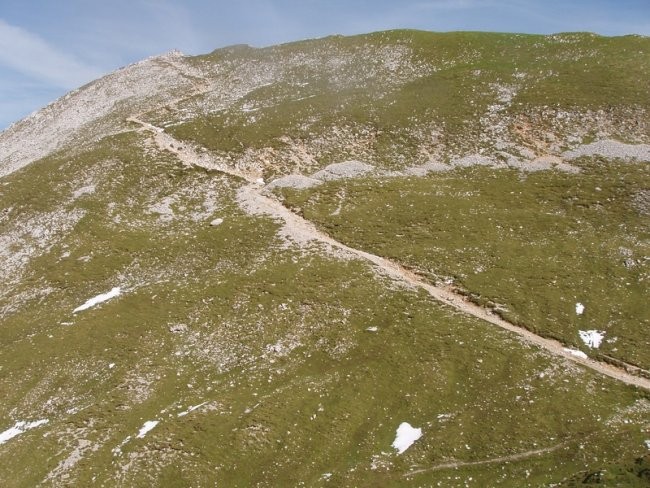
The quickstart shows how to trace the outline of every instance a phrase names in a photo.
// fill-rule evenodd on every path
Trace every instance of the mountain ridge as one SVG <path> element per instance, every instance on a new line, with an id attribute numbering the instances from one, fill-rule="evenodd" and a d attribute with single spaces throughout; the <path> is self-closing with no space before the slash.
<path id="1" fill-rule="evenodd" d="M 38 126 L 39 119 L 46 119 L 49 126 L 57 124 L 56 118 L 68 119 L 74 118 L 69 112 L 58 118 L 56 111 L 76 97 L 83 97 L 84 92 L 96 89 L 98 85 L 114 83 L 118 87 L 124 89 L 128 83 L 145 83 L 138 77 L 137 68 L 144 68 L 145 73 L 140 75 L 155 81 L 157 74 L 153 71 L 157 64 L 163 64 L 171 60 L 180 61 L 175 65 L 181 77 L 196 76 L 200 78 L 199 72 L 192 63 L 182 62 L 197 59 L 203 59 L 227 53 L 233 54 L 233 45 L 215 50 L 210 54 L 195 56 L 184 56 L 179 51 L 173 50 L 163 54 L 150 57 L 123 67 L 67 94 L 22 120 L 16 122 L 0 133 L 0 140 L 4 148 L 4 154 L 0 154 L 3 169 L 1 174 L 8 174 L 9 168 L 19 168 L 28 163 L 45 155 L 59 147 L 70 137 L 67 132 L 81 130 L 84 125 L 92 124 L 98 117 L 87 116 L 82 118 L 78 125 L 57 127 L 54 135 L 45 136 L 45 149 L 28 151 L 17 149 L 19 138 L 25 139 L 25 135 L 20 134 L 21 130 L 29 133 L 35 131 L 33 137 L 43 138 L 38 128 L 30 129 L 30 124 Z M 581 37 L 597 37 L 609 40 L 623 39 L 627 36 L 605 37 L 587 33 L 565 33 L 548 35 L 520 34 L 465 32 L 439 33 L 430 33 L 414 30 L 395 30 L 366 35 L 353 36 L 348 38 L 331 36 L 319 39 L 312 39 L 262 48 L 246 47 L 254 52 L 271 52 L 285 48 L 296 48 L 313 43 L 320 43 L 338 39 L 365 39 L 386 36 L 404 37 L 405 42 L 418 35 L 451 36 L 468 35 L 472 37 L 493 36 L 504 39 L 520 36 L 538 39 L 570 38 Z M 177 84 L 173 89 L 181 91 L 188 88 L 176 76 L 168 79 L 160 78 L 161 85 L 149 87 L 148 91 L 159 92 L 164 85 Z M 132 92 L 123 94 L 124 99 L 128 99 L 135 103 L 147 103 L 146 99 L 138 101 L 138 97 L 144 97 L 145 93 Z M 90 99 L 81 99 L 77 105 L 90 105 L 94 94 L 88 93 Z M 118 98 L 113 100 L 109 97 L 106 101 L 112 108 L 122 100 Z M 93 111 L 106 114 L 107 107 L 93 107 Z M 154 106 L 164 106 L 166 100 L 153 101 Z M 91 137 L 101 137 L 109 134 L 109 128 L 107 132 L 100 132 Z M 79 106 L 72 109 L 79 111 Z M 35 144 L 28 142 L 28 147 Z M 63 141 L 57 143 L 57 138 Z M 20 152 L 26 152 L 23 157 Z"/>

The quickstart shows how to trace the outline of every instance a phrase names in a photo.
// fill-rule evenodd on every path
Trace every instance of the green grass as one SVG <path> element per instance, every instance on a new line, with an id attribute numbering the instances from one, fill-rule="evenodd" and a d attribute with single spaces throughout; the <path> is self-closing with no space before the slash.
<path id="1" fill-rule="evenodd" d="M 242 213 L 234 195 L 244 182 L 204 170 L 182 168 L 171 154 L 147 147 L 142 133 L 108 137 L 84 152 L 55 154 L 2 179 L 0 207 L 12 209 L 0 225 L 0 234 L 19 234 L 15 252 L 34 244 L 37 255 L 25 264 L 19 282 L 0 298 L 0 432 L 20 420 L 50 419 L 49 423 L 0 445 L 0 486 L 56 486 L 546 486 L 552 483 L 575 487 L 601 478 L 603 486 L 641 486 L 646 482 L 649 394 L 620 384 L 520 342 L 515 336 L 437 303 L 424 292 L 401 288 L 359 261 L 335 259 L 316 246 L 307 250 L 283 246 L 276 221 Z M 431 280 L 450 278 L 480 304 L 506 307 L 505 318 L 579 348 L 578 329 L 607 329 L 602 352 L 648 368 L 648 338 L 644 312 L 648 246 L 647 215 L 640 215 L 631 200 L 650 183 L 647 166 L 582 160 L 580 175 L 467 169 L 427 177 L 332 182 L 305 192 L 284 191 L 285 202 L 344 243 L 394 259 Z M 247 150 L 270 148 L 276 152 L 265 177 L 295 169 L 281 135 L 306 143 L 318 166 L 359 155 L 385 167 L 404 166 L 438 143 L 422 141 L 441 128 L 440 141 L 451 146 L 479 134 L 478 117 L 495 98 L 491 83 L 511 83 L 515 70 L 559 69 L 560 77 L 537 79 L 509 109 L 514 117 L 555 97 L 562 108 L 627 110 L 630 103 L 648 106 L 635 77 L 646 73 L 647 40 L 565 35 L 573 45 L 538 36 L 397 31 L 349 38 L 336 37 L 260 50 L 238 46 L 193 59 L 196 64 L 219 62 L 235 87 L 244 68 L 316 51 L 322 60 L 405 43 L 412 49 L 412 61 L 441 68 L 389 84 L 380 59 L 368 56 L 344 68 L 292 65 L 281 82 L 256 89 L 229 110 L 168 129 L 174 135 L 198 142 L 233 162 Z M 571 52 L 619 53 L 626 50 L 599 80 L 602 96 L 587 97 L 594 88 L 582 83 L 602 68 L 597 55 L 584 74 L 565 57 Z M 402 420 L 422 428 L 424 436 L 400 457 L 390 446 Z M 76 315 L 71 311 L 91 297 L 120 285 L 125 291 L 120 297 Z M 58 220 L 82 210 L 83 215 L 58 236 L 46 237 Z M 546 448 L 550 452 L 506 463 L 495 459 Z M 54 470 L 77 449 L 81 457 L 66 473 Z M 134 438 L 146 420 L 161 421 L 143 440 Z M 425 471 L 450 461 L 483 464 Z M 73 200 L 72 192 L 91 183 L 96 191 Z M 46 238 L 20 228 L 39 221 Z M 342 127 L 342 143 L 326 137 L 333 126 Z M 627 268 L 620 248 L 628 249 L 635 266 Z M 585 316 L 575 317 L 575 301 L 586 304 Z M 204 407 L 179 418 L 177 413 L 204 402 Z M 239 112 L 245 104 L 264 107 L 256 112 Z M 156 213 L 166 201 L 174 215 Z M 208 225 L 216 216 L 225 219 L 219 227 Z M 557 95 L 577 82 L 564 100 Z M 615 104 L 607 98 L 624 91 Z"/>
<path id="2" fill-rule="evenodd" d="M 265 169 L 268 177 L 296 170 L 295 162 L 282 150 L 287 148 L 282 135 L 304 143 L 320 167 L 352 157 L 360 158 L 389 169 L 420 161 L 423 151 L 441 151 L 441 158 L 490 148 L 496 141 L 480 141 L 495 122 L 482 120 L 490 105 L 498 103 L 496 86 L 514 87 L 516 92 L 502 112 L 506 134 L 518 141 L 515 122 L 533 119 L 534 127 L 561 138 L 587 127 L 610 122 L 614 138 L 650 137 L 647 119 L 650 97 L 644 83 L 650 70 L 649 39 L 638 37 L 609 38 L 587 34 L 567 34 L 551 36 L 458 32 L 441 34 L 415 31 L 393 31 L 360 36 L 338 37 L 294 43 L 272 48 L 223 50 L 194 59 L 198 65 L 219 62 L 228 67 L 223 83 L 248 76 L 252 65 L 262 71 L 284 66 L 269 85 L 253 89 L 231 107 L 218 112 L 197 114 L 191 121 L 168 128 L 175 137 L 194 142 L 235 159 L 248 150 L 275 149 L 274 167 Z M 408 49 L 400 69 L 393 71 L 381 63 L 381 49 L 395 50 Z M 579 117 L 562 126 L 557 114 L 569 111 Z M 601 114 L 599 123 L 586 122 L 583 113 Z M 258 109 L 254 112 L 241 111 L 245 105 Z M 342 65 L 329 66 L 331 60 L 343 60 Z M 346 138 L 357 138 L 357 144 L 346 144 Z M 346 137 L 332 137 L 342 129 Z M 434 142 L 431 138 L 432 130 L 439 134 Z"/>
<path id="3" fill-rule="evenodd" d="M 35 177 L 41 172 L 59 170 L 52 202 L 45 205 L 35 199 L 21 201 L 17 215 L 80 207 L 87 212 L 73 232 L 29 265 L 24 286 L 50 286 L 51 293 L 27 302 L 3 321 L 0 382 L 4 397 L 0 410 L 3 427 L 19 419 L 50 418 L 50 424 L 11 440 L 0 448 L 3 465 L 0 480 L 4 486 L 34 486 L 66 459 L 82 438 L 93 446 L 69 472 L 70 484 L 141 486 L 286 485 L 403 486 L 406 472 L 454 460 L 465 462 L 486 460 L 561 444 L 555 451 L 518 462 L 425 472 L 408 483 L 460 485 L 471 477 L 475 486 L 520 486 L 523 478 L 532 486 L 559 481 L 614 465 L 625 472 L 629 461 L 643 452 L 644 395 L 527 347 L 510 335 L 431 301 L 424 293 L 397 289 L 360 262 L 333 260 L 313 250 L 306 253 L 280 247 L 273 221 L 245 216 L 234 206 L 233 193 L 240 183 L 198 170 L 181 170 L 164 154 L 145 155 L 138 147 L 138 138 L 122 135 L 71 161 L 53 158 L 14 174 L 4 204 L 24 192 L 46 191 L 46 182 Z M 385 197 L 399 193 L 394 202 L 413 212 L 411 196 L 418 195 L 417 213 L 440 207 L 443 191 L 470 180 L 449 175 L 441 179 L 381 181 Z M 183 190 L 215 187 L 224 224 L 215 228 L 189 217 L 201 204 L 203 195 Z M 424 437 L 402 456 L 394 455 L 390 446 L 397 426 L 404 420 L 424 429 Z M 88 298 L 118 284 L 127 284 L 125 295 L 75 316 L 70 311 Z M 368 182 L 350 182 L 345 190 L 355 197 L 345 203 L 343 221 L 356 219 L 354 201 L 373 205 Z M 323 193 L 302 194 L 301 204 L 316 222 L 336 184 L 329 184 Z M 150 203 L 173 194 L 181 195 L 173 206 L 177 218 L 167 223 L 147 210 Z M 81 184 L 84 170 L 103 175 L 95 192 L 70 203 L 67 195 Z M 500 186 L 529 184 L 544 176 L 532 175 L 523 183 L 512 174 L 499 174 Z M 146 419 L 162 422 L 142 440 L 133 438 Z M 474 182 L 486 197 L 494 186 L 489 171 Z M 210 407 L 178 418 L 177 412 L 206 401 Z M 621 184 L 636 185 L 633 171 L 621 173 Z M 170 333 L 171 325 L 186 324 L 182 333 Z M 367 221 L 357 221 L 357 229 L 373 229 Z M 607 195 L 616 195 L 616 190 L 600 183 Z M 112 452 L 131 435 L 118 456 Z M 322 474 L 333 473 L 329 483 Z M 76 259 L 91 254 L 88 262 Z"/>
<path id="4" fill-rule="evenodd" d="M 539 172 L 525 176 L 513 170 L 470 169 L 431 175 L 426 178 L 398 178 L 380 181 L 362 180 L 329 183 L 309 191 L 285 190 L 284 195 L 289 206 L 301 208 L 305 218 L 318 223 L 329 234 L 347 244 L 393 259 L 435 281 L 450 278 L 476 301 L 484 305 L 505 307 L 504 318 L 540 334 L 552 337 L 596 355 L 602 353 L 649 369 L 650 363 L 645 296 L 647 286 L 648 220 L 633 205 L 632 198 L 650 183 L 647 165 L 621 164 L 615 166 L 599 161 L 583 161 L 583 173 L 572 175 L 555 172 Z M 599 351 L 585 349 L 577 330 L 606 330 L 606 339 Z M 574 309 L 577 301 L 586 305 L 585 315 L 577 316 Z M 627 253 L 632 257 L 632 267 L 625 267 Z M 340 204 L 340 214 L 332 215 Z"/>

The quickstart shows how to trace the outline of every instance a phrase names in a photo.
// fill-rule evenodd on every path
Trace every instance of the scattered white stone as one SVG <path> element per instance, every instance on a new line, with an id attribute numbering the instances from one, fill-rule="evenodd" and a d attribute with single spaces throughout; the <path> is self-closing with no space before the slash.
<path id="1" fill-rule="evenodd" d="M 381 452 L 381 454 L 376 454 L 372 456 L 370 467 L 371 470 L 378 470 L 376 469 L 389 470 L 392 465 L 391 457 L 393 453 L 387 452 Z"/>
<path id="2" fill-rule="evenodd" d="M 169 327 L 169 331 L 176 334 L 183 333 L 187 331 L 187 325 L 185 324 L 174 324 Z"/>
<path id="3" fill-rule="evenodd" d="M 372 327 L 368 327 L 366 330 L 370 332 L 376 332 L 378 331 L 378 327 L 374 326 L 370 326 Z"/>
<path id="4" fill-rule="evenodd" d="M 256 108 L 251 105 L 252 104 L 246 103 L 242 105 L 241 110 L 241 111 L 246 113 L 253 112 L 260 110 L 260 108 L 258 107 Z"/>
<path id="5" fill-rule="evenodd" d="M 584 331 L 580 330 L 579 335 L 582 340 L 588 347 L 593 348 L 599 348 L 604 338 L 605 332 L 603 331 L 592 330 L 588 330 Z"/>
<path id="6" fill-rule="evenodd" d="M 222 218 L 217 218 L 213 220 L 210 223 L 211 226 L 218 226 L 224 222 L 224 219 Z"/>
<path id="7" fill-rule="evenodd" d="M 302 344 L 296 339 L 291 337 L 287 337 L 279 340 L 273 344 L 267 344 L 265 349 L 266 349 L 267 354 L 271 354 L 275 356 L 284 357 L 291 353 L 291 352 Z"/>
<path id="8" fill-rule="evenodd" d="M 76 199 L 83 195 L 95 193 L 95 185 L 89 185 L 80 188 L 73 192 L 73 198 Z"/>
<path id="9" fill-rule="evenodd" d="M 650 450 L 650 439 L 644 441 L 645 447 Z"/>
<path id="10" fill-rule="evenodd" d="M 137 438 L 142 438 L 150 431 L 154 428 L 156 427 L 159 422 L 160 421 L 146 421 L 143 426 L 139 431 L 136 437 Z"/>
<path id="11" fill-rule="evenodd" d="M 416 441 L 422 436 L 422 432 L 421 428 L 415 428 L 406 422 L 402 422 L 396 430 L 396 437 L 391 446 L 398 451 L 398 455 L 404 452 Z"/>
<path id="12" fill-rule="evenodd" d="M 194 411 L 207 404 L 209 402 L 206 402 L 208 401 L 204 402 L 195 406 L 191 406 L 186 410 L 177 414 L 178 417 L 182 417 L 185 416 L 193 411 Z"/>
<path id="13" fill-rule="evenodd" d="M 113 369 L 115 367 L 115 363 L 110 363 L 108 366 L 109 369 Z"/>
<path id="14" fill-rule="evenodd" d="M 304 189 L 317 186 L 323 183 L 321 180 L 301 175 L 291 174 L 271 181 L 266 187 L 267 190 L 271 190 L 275 188 L 287 188 Z"/>
<path id="15" fill-rule="evenodd" d="M 322 475 L 322 479 L 327 480 L 332 477 L 332 473 L 325 473 Z"/>
<path id="16" fill-rule="evenodd" d="M 373 171 L 376 169 L 372 165 L 358 161 L 344 161 L 346 162 L 332 164 L 321 170 L 313 174 L 312 178 L 326 181 L 331 180 L 335 180 L 347 178 L 353 178 L 358 177 Z"/>
<path id="17" fill-rule="evenodd" d="M 109 300 L 120 295 L 121 293 L 121 287 L 113 287 L 112 290 L 106 293 L 98 295 L 88 300 L 82 305 L 73 310 L 73 313 L 76 313 L 85 310 L 94 306 L 98 304 Z"/>
<path id="18" fill-rule="evenodd" d="M 264 179 L 262 178 L 257 178 L 256 181 L 256 183 L 260 185 L 264 185 L 265 183 Z"/>
<path id="19" fill-rule="evenodd" d="M 582 303 L 578 302 L 575 306 L 575 311 L 577 315 L 582 315 L 585 309 L 585 307 Z"/>
<path id="20" fill-rule="evenodd" d="M 123 453 L 121 448 L 127 444 L 132 438 L 131 436 L 127 436 L 122 442 L 121 444 L 113 449 L 112 450 L 113 455 L 115 456 L 119 456 Z"/>
<path id="21" fill-rule="evenodd" d="M 453 160 L 451 164 L 455 167 L 462 167 L 485 166 L 497 166 L 497 162 L 495 158 L 478 154 L 472 154 Z"/>
<path id="22" fill-rule="evenodd" d="M 406 175 L 421 176 L 425 176 L 429 173 L 433 172 L 433 173 L 449 171 L 453 169 L 453 166 L 445 164 L 440 162 L 434 161 L 430 161 L 421 165 L 407 168 L 404 172 Z"/>
<path id="23" fill-rule="evenodd" d="M 149 206 L 148 211 L 155 214 L 159 215 L 159 219 L 163 222 L 170 222 L 175 218 L 175 213 L 172 206 L 177 204 L 177 196 L 166 196 L 159 202 L 157 202 Z"/>
<path id="24" fill-rule="evenodd" d="M 17 436 L 27 431 L 48 423 L 48 419 L 42 419 L 37 421 L 31 422 L 19 421 L 12 427 L 0 433 L 0 445 Z"/>
<path id="25" fill-rule="evenodd" d="M 564 351 L 576 357 L 582 358 L 584 359 L 588 359 L 588 357 L 584 352 L 577 350 L 568 348 L 564 348 Z"/>
<path id="26" fill-rule="evenodd" d="M 563 156 L 567 159 L 574 159 L 583 156 L 591 156 L 598 155 L 610 159 L 638 160 L 639 161 L 650 161 L 650 145 L 646 144 L 627 144 L 612 140 L 607 139 L 594 142 L 586 145 L 582 145 L 570 151 L 563 152 Z"/>

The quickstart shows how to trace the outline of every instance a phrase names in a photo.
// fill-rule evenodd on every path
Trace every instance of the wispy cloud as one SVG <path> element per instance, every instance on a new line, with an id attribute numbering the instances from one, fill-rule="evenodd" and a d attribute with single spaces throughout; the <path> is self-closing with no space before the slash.
<path id="1" fill-rule="evenodd" d="M 427 1 L 420 1 L 412 5 L 413 10 L 448 10 L 465 9 L 480 6 L 487 2 L 482 2 L 475 0 L 431 0 Z"/>
<path id="2" fill-rule="evenodd" d="M 0 67 L 8 68 L 29 77 L 66 89 L 74 88 L 96 78 L 101 75 L 101 71 L 80 61 L 74 57 L 58 49 L 40 37 L 22 28 L 9 24 L 0 18 Z"/>
<path id="3" fill-rule="evenodd" d="M 112 68 L 176 48 L 189 53 L 200 53 L 203 47 L 201 40 L 203 32 L 195 26 L 192 12 L 182 5 L 165 0 L 115 0 L 111 2 L 84 4 L 75 14 L 77 28 L 65 38 L 68 44 L 78 42 L 75 51 L 99 65 Z"/>

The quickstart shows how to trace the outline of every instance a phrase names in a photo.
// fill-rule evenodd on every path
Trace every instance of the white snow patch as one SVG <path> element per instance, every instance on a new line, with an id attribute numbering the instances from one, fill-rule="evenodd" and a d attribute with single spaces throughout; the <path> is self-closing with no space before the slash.
<path id="1" fill-rule="evenodd" d="M 584 331 L 580 330 L 579 335 L 582 340 L 588 347 L 593 348 L 599 348 L 604 338 L 605 332 L 603 331 L 592 330 L 588 330 Z"/>
<path id="2" fill-rule="evenodd" d="M 185 416 L 195 410 L 207 404 L 209 402 L 205 401 L 207 402 L 204 402 L 195 406 L 191 406 L 186 410 L 177 414 L 178 417 L 182 417 Z"/>
<path id="3" fill-rule="evenodd" d="M 584 352 L 577 350 L 568 348 L 564 348 L 564 351 L 576 357 L 582 358 L 584 359 L 588 359 L 588 357 Z"/>
<path id="4" fill-rule="evenodd" d="M 29 430 L 40 426 L 44 424 L 48 423 L 49 419 L 42 419 L 37 421 L 31 422 L 19 421 L 12 427 L 0 433 L 0 445 L 17 436 Z"/>
<path id="5" fill-rule="evenodd" d="M 575 306 L 575 310 L 577 315 L 582 315 L 585 309 L 585 307 L 582 303 L 578 302 Z"/>
<path id="6" fill-rule="evenodd" d="M 396 437 L 392 445 L 398 452 L 398 454 L 402 454 L 405 451 L 417 440 L 422 436 L 422 432 L 421 428 L 415 428 L 406 422 L 402 422 L 396 430 Z"/>
<path id="7" fill-rule="evenodd" d="M 644 441 L 645 447 L 650 450 L 650 439 Z"/>
<path id="8" fill-rule="evenodd" d="M 142 438 L 150 431 L 154 428 L 156 427 L 159 422 L 160 421 L 146 421 L 143 426 L 139 431 L 136 437 L 137 438 Z"/>
<path id="9" fill-rule="evenodd" d="M 369 332 L 376 332 L 378 331 L 378 327 L 374 326 L 372 326 L 365 329 Z"/>
<path id="10" fill-rule="evenodd" d="M 115 367 L 115 363 L 110 363 L 108 366 L 109 369 L 113 369 Z"/>
<path id="11" fill-rule="evenodd" d="M 73 310 L 73 314 L 74 313 L 85 310 L 94 306 L 98 304 L 109 300 L 120 295 L 121 293 L 121 287 L 113 287 L 112 290 L 106 293 L 98 295 L 88 300 L 82 305 Z"/>

